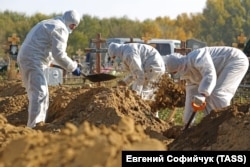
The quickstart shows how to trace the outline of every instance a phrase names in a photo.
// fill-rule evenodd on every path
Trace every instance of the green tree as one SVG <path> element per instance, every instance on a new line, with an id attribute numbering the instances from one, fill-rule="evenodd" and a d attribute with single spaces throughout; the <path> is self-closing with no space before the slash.
<path id="1" fill-rule="evenodd" d="M 140 24 L 138 21 L 133 21 L 125 17 L 119 18 L 113 17 L 108 20 L 105 20 L 108 22 L 104 25 L 108 26 L 109 31 L 108 32 L 107 37 L 111 38 L 114 37 L 137 37 L 142 35 Z"/>
<path id="2" fill-rule="evenodd" d="M 250 37 L 250 9 L 249 11 L 250 7 L 250 1 L 248 0 L 242 0 L 241 2 L 242 4 L 243 9 L 244 7 L 244 16 L 242 16 L 244 24 L 243 25 L 243 31 L 245 36 L 249 39 Z"/>
<path id="3" fill-rule="evenodd" d="M 171 18 L 167 16 L 165 17 L 158 17 L 155 19 L 155 23 L 158 24 L 159 28 L 160 28 L 161 34 L 160 33 L 161 38 L 175 38 L 173 34 L 172 33 L 168 33 L 174 30 L 175 28 L 175 23 L 174 21 L 170 19 Z"/>
<path id="4" fill-rule="evenodd" d="M 161 30 L 158 24 L 157 25 L 154 21 L 147 19 L 149 20 L 145 20 L 142 25 L 143 29 L 142 30 L 141 38 L 143 36 L 147 36 L 153 38 L 161 38 Z"/>
<path id="5" fill-rule="evenodd" d="M 243 31 L 243 17 L 245 13 L 245 12 L 244 8 L 243 8 L 240 0 L 207 0 L 206 7 L 203 11 L 204 18 L 201 22 L 202 26 L 202 31 L 201 36 L 205 36 L 204 37 L 210 45 L 227 45 L 231 46 L 232 42 L 235 41 L 236 36 L 240 34 L 239 33 Z"/>

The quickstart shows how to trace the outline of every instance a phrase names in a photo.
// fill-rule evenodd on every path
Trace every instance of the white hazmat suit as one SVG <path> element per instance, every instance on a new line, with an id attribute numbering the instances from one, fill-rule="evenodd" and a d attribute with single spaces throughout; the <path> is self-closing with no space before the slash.
<path id="1" fill-rule="evenodd" d="M 74 10 L 66 11 L 62 16 L 42 21 L 35 25 L 27 35 L 22 45 L 18 54 L 17 60 L 20 70 L 23 82 L 27 92 L 29 101 L 28 112 L 28 119 L 27 126 L 32 128 L 36 126 L 37 123 L 41 122 L 45 122 L 46 117 L 49 104 L 49 98 L 48 85 L 44 73 L 45 68 L 47 68 L 51 60 L 49 52 L 52 52 L 53 58 L 60 66 L 69 72 L 73 72 L 77 67 L 77 63 L 72 61 L 72 59 L 67 56 L 66 49 L 67 45 L 68 37 L 72 30 L 68 27 L 72 24 L 78 25 L 80 21 L 80 17 L 78 13 Z"/>
<path id="2" fill-rule="evenodd" d="M 125 70 L 127 70 L 130 74 L 124 78 L 124 82 L 128 85 L 132 83 L 132 90 L 136 91 L 138 95 L 145 99 L 149 100 L 153 98 L 154 89 L 152 86 L 152 82 L 157 82 L 160 78 L 165 72 L 165 65 L 162 57 L 156 49 L 149 45 L 137 43 L 119 44 L 115 43 L 111 43 L 108 48 L 108 52 L 110 57 L 115 57 L 116 59 L 120 59 L 124 66 Z"/>
<path id="3" fill-rule="evenodd" d="M 249 61 L 245 54 L 240 50 L 236 48 L 230 47 L 206 47 L 195 50 L 191 52 L 186 56 L 171 55 L 167 55 L 165 61 L 166 66 L 166 70 L 170 73 L 176 72 L 181 75 L 181 79 L 186 79 L 186 97 L 184 114 L 183 119 L 185 125 L 190 118 L 193 111 L 191 104 L 194 97 L 203 97 L 207 104 L 203 114 L 208 115 L 212 110 L 220 109 L 225 107 L 230 106 L 231 100 L 235 94 L 237 89 L 245 75 L 248 69 L 249 65 Z"/>

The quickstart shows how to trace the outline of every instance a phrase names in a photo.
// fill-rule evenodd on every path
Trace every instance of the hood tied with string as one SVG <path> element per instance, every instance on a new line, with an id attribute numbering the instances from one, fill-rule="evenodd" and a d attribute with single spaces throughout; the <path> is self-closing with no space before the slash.
<path id="1" fill-rule="evenodd" d="M 70 27 L 71 24 L 75 24 L 73 25 L 78 26 L 80 22 L 80 17 L 79 13 L 75 10 L 68 10 L 70 11 L 66 11 L 63 15 L 62 18 L 67 28 L 69 33 L 73 32 L 72 31 L 72 29 Z"/>

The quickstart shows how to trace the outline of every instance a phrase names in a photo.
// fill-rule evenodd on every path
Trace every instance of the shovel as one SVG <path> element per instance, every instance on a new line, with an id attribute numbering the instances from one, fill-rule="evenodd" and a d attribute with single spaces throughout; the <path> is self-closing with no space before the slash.
<path id="1" fill-rule="evenodd" d="M 113 74 L 102 73 L 87 75 L 82 72 L 81 71 L 81 75 L 84 76 L 85 79 L 87 79 L 92 82 L 98 82 L 107 81 L 111 80 L 116 79 L 116 76 L 112 75 Z M 52 67 L 58 68 L 64 70 L 63 68 L 57 65 L 53 64 L 51 64 L 51 68 Z"/>
<path id="2" fill-rule="evenodd" d="M 83 75 L 85 79 L 87 79 L 92 82 L 98 82 L 107 81 L 111 80 L 116 79 L 116 76 L 112 75 L 113 74 L 102 73 L 87 75 L 83 73 L 80 74 Z"/>
<path id="3" fill-rule="evenodd" d="M 187 129 L 188 129 L 188 128 L 192 121 L 195 116 L 196 112 L 200 110 L 200 111 L 205 109 L 206 105 L 206 102 L 205 102 L 201 105 L 200 106 L 196 104 L 193 102 L 192 103 L 193 112 L 188 122 L 184 128 L 183 131 Z"/>

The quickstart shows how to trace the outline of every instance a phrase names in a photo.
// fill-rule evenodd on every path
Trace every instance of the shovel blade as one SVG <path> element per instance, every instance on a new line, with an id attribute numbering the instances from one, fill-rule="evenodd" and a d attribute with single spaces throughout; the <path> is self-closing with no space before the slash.
<path id="1" fill-rule="evenodd" d="M 96 74 L 86 75 L 82 73 L 83 76 L 87 79 L 92 82 L 98 82 L 107 81 L 111 80 L 116 79 L 116 76 L 110 74 L 102 73 Z"/>

